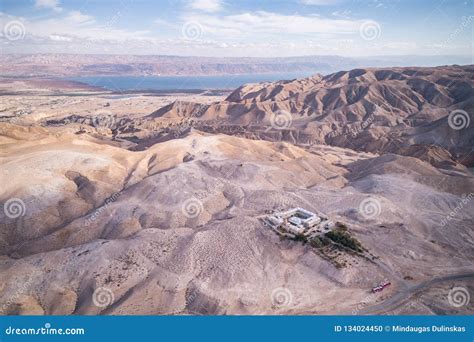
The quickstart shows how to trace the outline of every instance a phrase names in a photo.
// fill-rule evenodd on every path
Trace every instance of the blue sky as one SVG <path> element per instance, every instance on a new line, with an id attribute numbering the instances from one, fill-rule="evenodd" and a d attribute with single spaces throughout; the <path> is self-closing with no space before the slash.
<path id="1" fill-rule="evenodd" d="M 3 52 L 45 53 L 49 52 L 151 54 L 215 56 L 260 56 L 267 57 L 315 55 L 369 56 L 384 55 L 472 55 L 474 16 L 472 0 L 298 0 L 255 1 L 207 0 L 164 0 L 160 1 L 142 0 L 101 1 L 31 0 L 1 0 L 0 11 L 1 43 Z"/>

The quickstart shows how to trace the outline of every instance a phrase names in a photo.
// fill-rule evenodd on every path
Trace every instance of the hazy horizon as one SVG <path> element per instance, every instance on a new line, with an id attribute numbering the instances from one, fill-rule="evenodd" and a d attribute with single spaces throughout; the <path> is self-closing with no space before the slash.
<path id="1" fill-rule="evenodd" d="M 350 59 L 351 58 L 364 59 L 385 58 L 408 57 L 435 57 L 440 58 L 444 57 L 469 58 L 474 58 L 472 55 L 468 54 L 465 55 L 461 54 L 458 55 L 454 54 L 437 55 L 429 54 L 424 55 L 422 54 L 404 54 L 382 55 L 347 55 L 347 56 L 335 54 L 319 54 L 297 55 L 291 55 L 282 57 L 278 56 L 266 56 L 262 57 L 249 55 L 236 57 L 230 56 L 216 56 L 194 55 L 164 54 L 155 54 L 151 53 L 147 54 L 125 53 L 115 53 L 99 52 L 95 53 L 67 52 L 12 52 L 8 53 L 0 53 L 3 55 L 71 55 L 98 56 L 135 56 L 154 57 L 152 56 L 161 57 L 182 57 L 191 58 L 195 57 L 197 58 L 220 59 L 244 58 L 259 59 L 279 59 L 277 58 L 286 59 L 297 58 L 320 57 L 338 57 Z"/>

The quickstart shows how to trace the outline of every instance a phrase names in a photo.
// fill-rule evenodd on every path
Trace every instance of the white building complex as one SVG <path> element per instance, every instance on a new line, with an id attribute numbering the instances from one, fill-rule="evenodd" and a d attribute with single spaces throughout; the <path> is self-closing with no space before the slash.
<path id="1" fill-rule="evenodd" d="M 283 212 L 275 213 L 266 217 L 266 222 L 275 230 L 280 233 L 288 233 L 295 236 L 300 235 L 310 236 L 311 235 L 317 235 L 318 232 L 323 232 L 323 229 L 328 230 L 332 223 L 324 217 L 302 208 L 297 207 Z"/>

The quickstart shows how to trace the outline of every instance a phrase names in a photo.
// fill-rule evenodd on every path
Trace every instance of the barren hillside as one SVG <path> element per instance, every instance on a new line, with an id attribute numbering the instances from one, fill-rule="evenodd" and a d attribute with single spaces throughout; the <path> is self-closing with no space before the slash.
<path id="1" fill-rule="evenodd" d="M 265 140 L 283 140 L 303 145 L 326 144 L 370 152 L 379 152 L 383 151 L 420 156 L 432 152 L 435 144 L 438 151 L 425 158 L 437 160 L 436 154 L 442 154 L 464 165 L 472 166 L 473 160 L 470 153 L 474 142 L 472 129 L 454 129 L 448 125 L 464 125 L 469 118 L 463 112 L 472 113 L 474 109 L 474 68 L 470 66 L 453 66 L 451 67 L 423 68 L 362 69 L 340 72 L 326 76 L 317 75 L 306 79 L 245 85 L 236 90 L 224 101 L 204 107 L 198 104 L 177 102 L 161 109 L 151 115 L 155 119 L 185 118 L 190 117 L 206 130 L 215 131 L 215 125 L 222 132 L 245 135 L 253 134 Z M 460 110 L 462 114 L 449 116 L 451 112 Z"/>
<path id="2" fill-rule="evenodd" d="M 442 68 L 364 69 L 299 80 L 242 86 L 222 101 L 174 101 L 152 112 L 143 112 L 156 102 L 140 98 L 133 100 L 107 99 L 107 108 L 117 108 L 115 115 L 91 114 L 95 105 L 106 106 L 104 98 L 86 100 L 88 111 L 69 101 L 66 109 L 56 101 L 49 112 L 38 113 L 34 108 L 16 117 L 8 107 L 0 125 L 0 204 L 0 314 L 334 314 L 381 313 L 472 314 L 473 306 L 452 307 L 446 299 L 450 279 L 461 277 L 472 290 L 474 228 L 472 156 L 473 126 L 453 127 L 451 112 L 472 113 L 474 72 L 471 66 Z M 338 244 L 319 246 L 279 236 L 261 221 L 267 213 L 299 206 L 328 217 L 363 247 L 363 254 Z M 418 285 L 440 278 L 440 283 L 422 293 L 414 291 Z M 376 295 L 369 291 L 383 281 L 391 281 L 391 287 Z M 35 100 L 43 111 L 42 101 L 51 101 L 50 95 Z M 133 112 L 126 107 L 133 103 L 143 106 Z"/>

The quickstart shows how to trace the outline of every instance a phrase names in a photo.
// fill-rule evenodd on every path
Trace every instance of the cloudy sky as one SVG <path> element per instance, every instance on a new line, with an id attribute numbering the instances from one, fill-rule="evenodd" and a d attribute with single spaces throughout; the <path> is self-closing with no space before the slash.
<path id="1" fill-rule="evenodd" d="M 119 0 L 83 1 L 51 0 L 1 0 L 0 8 L 1 48 L 3 53 L 107 53 L 224 56 L 263 56 L 267 57 L 315 55 L 370 56 L 383 55 L 472 55 L 473 49 L 474 15 L 472 0 L 266 0 L 259 1 L 255 0 Z"/>

